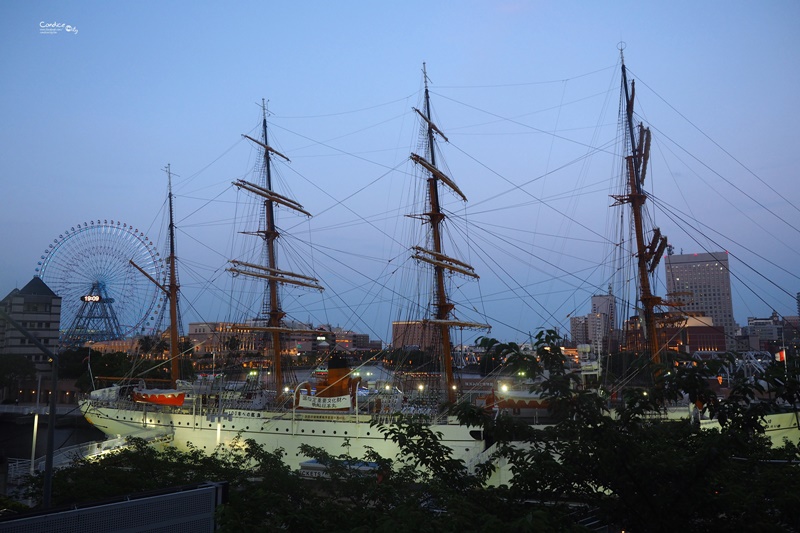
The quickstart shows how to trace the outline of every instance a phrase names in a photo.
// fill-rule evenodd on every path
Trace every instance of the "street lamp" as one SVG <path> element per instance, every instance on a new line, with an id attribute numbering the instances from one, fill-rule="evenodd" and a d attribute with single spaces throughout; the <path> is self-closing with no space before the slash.
<path id="1" fill-rule="evenodd" d="M 41 350 L 49 359 L 52 365 L 52 384 L 49 396 L 49 418 L 48 423 L 47 446 L 45 461 L 45 474 L 43 488 L 43 495 L 42 504 L 44 508 L 49 508 L 51 503 L 53 470 L 54 436 L 56 417 L 56 404 L 58 392 L 58 365 L 59 361 L 58 354 L 52 351 L 42 343 L 26 329 L 4 311 L 0 308 L 0 318 L 5 320 L 26 337 L 27 340 Z"/>

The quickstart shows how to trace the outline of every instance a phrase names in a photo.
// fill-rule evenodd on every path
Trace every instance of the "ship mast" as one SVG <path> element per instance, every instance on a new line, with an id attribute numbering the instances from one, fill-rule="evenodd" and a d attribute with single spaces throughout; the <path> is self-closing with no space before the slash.
<path id="1" fill-rule="evenodd" d="M 286 314 L 281 307 L 279 293 L 279 284 L 289 284 L 323 290 L 315 278 L 280 270 L 277 266 L 276 240 L 281 236 L 275 225 L 275 206 L 280 205 L 295 210 L 307 216 L 311 216 L 300 204 L 273 191 L 272 176 L 272 155 L 289 161 L 288 157 L 269 146 L 267 127 L 267 115 L 265 103 L 262 99 L 262 142 L 247 135 L 242 136 L 260 147 L 263 151 L 264 177 L 261 184 L 256 184 L 242 180 L 237 180 L 234 185 L 263 199 L 264 229 L 254 233 L 263 239 L 265 247 L 265 258 L 266 266 L 234 260 L 230 261 L 233 266 L 227 269 L 235 275 L 241 274 L 265 280 L 266 286 L 262 304 L 261 317 L 266 317 L 266 327 L 256 327 L 246 328 L 252 331 L 262 331 L 271 335 L 272 363 L 272 370 L 277 396 L 282 394 L 283 382 L 281 358 L 282 350 L 281 334 L 289 330 L 283 326 L 283 319 Z"/>
<path id="2" fill-rule="evenodd" d="M 159 288 L 166 295 L 169 304 L 170 318 L 170 325 L 169 329 L 170 341 L 171 383 L 174 389 L 177 385 L 177 381 L 180 376 L 178 312 L 177 308 L 179 287 L 177 279 L 177 273 L 175 247 L 175 229 L 173 211 L 173 196 L 171 184 L 171 171 L 169 163 L 164 170 L 167 174 L 168 178 L 169 224 L 168 230 L 169 236 L 169 255 L 167 260 L 169 267 L 169 278 L 166 287 L 155 279 L 132 260 L 128 262 L 138 270 Z"/>
<path id="3" fill-rule="evenodd" d="M 267 293 L 263 299 L 267 309 L 262 308 L 262 314 L 268 317 L 267 326 L 276 329 L 271 332 L 271 345 L 273 352 L 273 371 L 276 389 L 276 393 L 280 394 L 283 384 L 281 361 L 282 345 L 280 332 L 277 331 L 285 314 L 281 309 L 278 291 L 278 281 L 272 277 L 267 279 Z M 267 252 L 267 267 L 276 271 L 277 259 L 275 249 L 275 241 L 279 236 L 275 224 L 275 206 L 273 198 L 265 198 L 264 204 L 265 212 L 265 231 L 263 235 Z M 265 148 L 263 152 L 265 171 L 265 186 L 267 190 L 272 190 L 271 150 Z M 265 146 L 269 146 L 265 100 L 262 99 L 262 135 Z"/>
<path id="4" fill-rule="evenodd" d="M 170 349 L 171 371 L 171 379 L 173 388 L 176 387 L 176 382 L 180 375 L 179 344 L 178 325 L 178 312 L 177 307 L 179 286 L 177 281 L 176 270 L 175 241 L 175 231 L 173 211 L 173 195 L 171 185 L 171 174 L 170 165 L 168 164 L 166 170 L 168 176 L 169 202 L 169 242 L 170 252 L 168 260 L 169 264 L 169 282 L 168 287 L 170 311 Z"/>
<path id="5" fill-rule="evenodd" d="M 654 272 L 667 245 L 667 238 L 661 235 L 659 228 L 655 228 L 649 243 L 645 241 L 642 209 L 647 198 L 643 188 L 649 157 L 651 137 L 650 129 L 645 127 L 640 123 L 638 127 L 638 144 L 633 120 L 635 89 L 633 80 L 629 88 L 626 69 L 623 57 L 622 64 L 622 80 L 625 98 L 625 123 L 630 144 L 630 154 L 625 157 L 628 177 L 628 195 L 613 196 L 617 201 L 616 205 L 628 202 L 631 206 L 637 250 L 637 265 L 642 313 L 642 331 L 644 336 L 646 349 L 649 353 L 653 362 L 658 363 L 661 359 L 661 347 L 657 334 L 655 308 L 665 303 L 660 297 L 653 295 L 650 284 L 650 275 Z"/>
<path id="6" fill-rule="evenodd" d="M 428 211 L 425 215 L 431 227 L 431 250 L 415 246 L 414 258 L 432 265 L 434 272 L 434 298 L 435 318 L 428 323 L 439 330 L 444 378 L 448 401 L 453 404 L 456 399 L 456 382 L 454 377 L 450 333 L 450 327 L 489 328 L 484 324 L 469 323 L 451 319 L 451 314 L 455 306 L 448 298 L 445 283 L 445 271 L 455 272 L 472 277 L 479 278 L 470 265 L 448 256 L 443 253 L 441 233 L 442 225 L 445 216 L 441 209 L 439 198 L 439 183 L 443 183 L 466 202 L 466 198 L 452 179 L 437 168 L 435 149 L 435 133 L 439 135 L 447 142 L 447 139 L 431 120 L 431 111 L 427 72 L 423 62 L 424 88 L 424 113 L 414 109 L 426 123 L 427 149 L 426 159 L 412 152 L 410 159 L 427 171 L 428 198 L 429 202 Z"/>

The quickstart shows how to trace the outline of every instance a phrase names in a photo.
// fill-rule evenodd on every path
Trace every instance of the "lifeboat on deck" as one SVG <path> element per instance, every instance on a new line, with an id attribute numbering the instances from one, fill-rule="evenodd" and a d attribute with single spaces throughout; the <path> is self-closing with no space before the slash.
<path id="1" fill-rule="evenodd" d="M 172 406 L 180 406 L 184 403 L 186 392 L 174 389 L 150 389 L 139 387 L 135 387 L 132 392 L 132 399 L 136 402 Z"/>
<path id="2" fill-rule="evenodd" d="M 512 414 L 518 414 L 523 410 L 532 410 L 547 409 L 549 404 L 546 400 L 542 399 L 538 393 L 523 391 L 511 391 L 497 392 L 493 390 L 487 396 L 478 397 L 478 402 L 483 401 L 484 408 L 490 409 L 510 410 Z"/>

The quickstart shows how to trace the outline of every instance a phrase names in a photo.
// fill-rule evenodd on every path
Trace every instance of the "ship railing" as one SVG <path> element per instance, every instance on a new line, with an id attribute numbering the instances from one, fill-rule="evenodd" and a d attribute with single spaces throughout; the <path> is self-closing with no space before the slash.
<path id="1" fill-rule="evenodd" d="M 97 458 L 115 451 L 129 447 L 128 437 L 120 437 L 101 441 L 88 442 L 61 448 L 53 452 L 53 468 L 58 469 L 73 465 L 77 460 Z M 26 475 L 31 475 L 35 472 L 41 472 L 45 471 L 46 457 L 42 456 L 32 462 L 28 459 L 8 459 L 8 484 L 18 484 Z M 164 442 L 172 439 L 172 434 L 146 438 L 150 442 Z"/>
<path id="2" fill-rule="evenodd" d="M 31 460 L 27 459 L 8 458 L 7 463 L 7 482 L 12 485 L 19 483 L 23 477 L 29 475 L 31 472 Z"/>
<path id="3" fill-rule="evenodd" d="M 493 444 L 480 453 L 466 461 L 465 465 L 470 473 L 474 472 L 477 466 L 483 463 L 489 462 L 493 460 L 492 455 L 497 451 L 498 447 L 498 443 L 493 443 Z"/>
<path id="4" fill-rule="evenodd" d="M 168 406 L 135 402 L 127 398 L 109 399 L 92 399 L 91 404 L 96 407 L 116 408 L 124 410 L 156 412 L 183 414 L 194 414 L 200 416 L 215 416 L 222 415 L 229 411 L 240 411 L 244 410 L 281 412 L 286 417 L 292 417 L 293 411 L 289 402 L 275 402 L 264 399 L 260 401 L 251 399 L 224 399 L 221 403 L 218 399 L 199 402 L 188 402 L 181 406 Z M 450 424 L 457 423 L 450 417 L 440 411 L 438 406 L 431 402 L 401 404 L 390 397 L 384 401 L 381 412 L 375 412 L 370 409 L 374 404 L 368 404 L 359 410 L 358 417 L 364 420 L 373 420 L 379 423 L 386 424 L 396 421 L 398 413 L 408 417 L 418 417 L 431 423 L 440 424 Z"/>
<path id="5" fill-rule="evenodd" d="M 9 413 L 17 415 L 30 415 L 37 414 L 44 415 L 49 414 L 49 404 L 43 403 L 37 407 L 35 404 L 10 405 L 8 404 L 0 405 L 0 413 Z M 73 404 L 60 404 L 56 406 L 56 413 L 59 415 L 71 414 L 72 411 L 76 410 L 77 405 Z"/>
<path id="6" fill-rule="evenodd" d="M 432 408 L 427 410 L 415 409 L 403 409 L 399 411 L 392 412 L 372 413 L 365 415 L 361 415 L 378 424 L 392 424 L 398 421 L 401 416 L 424 422 L 425 423 L 438 425 L 459 424 L 456 418 L 445 413 L 438 412 L 438 410 Z"/>

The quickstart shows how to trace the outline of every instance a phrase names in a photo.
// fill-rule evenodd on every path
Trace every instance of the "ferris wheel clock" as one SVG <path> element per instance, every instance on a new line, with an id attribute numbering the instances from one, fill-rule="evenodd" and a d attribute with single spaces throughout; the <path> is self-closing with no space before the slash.
<path id="1" fill-rule="evenodd" d="M 84 295 L 80 297 L 80 301 L 87 302 L 93 302 L 97 303 L 98 302 L 111 303 L 115 302 L 113 298 L 104 298 L 99 295 Z"/>

